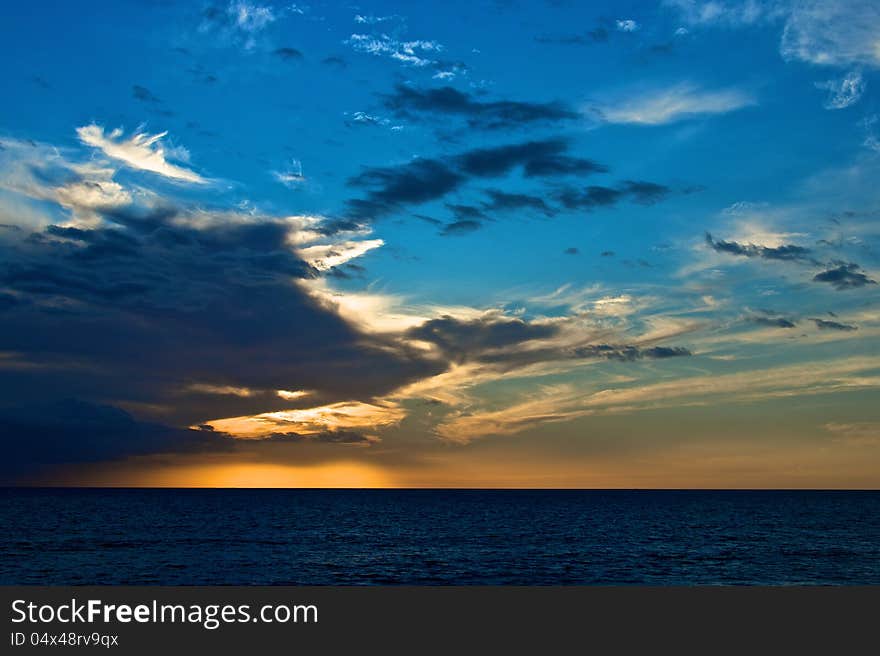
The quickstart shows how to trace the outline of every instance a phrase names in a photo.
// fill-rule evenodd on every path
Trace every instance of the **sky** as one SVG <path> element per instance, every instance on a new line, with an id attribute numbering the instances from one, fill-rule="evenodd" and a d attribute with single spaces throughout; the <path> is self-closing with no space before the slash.
<path id="1" fill-rule="evenodd" d="M 880 4 L 866 0 L 593 2 L 293 3 L 253 0 L 18 3 L 6 7 L 0 29 L 4 99 L 0 116 L 0 483 L 34 485 L 361 487 L 876 488 L 880 485 L 880 92 Z"/>

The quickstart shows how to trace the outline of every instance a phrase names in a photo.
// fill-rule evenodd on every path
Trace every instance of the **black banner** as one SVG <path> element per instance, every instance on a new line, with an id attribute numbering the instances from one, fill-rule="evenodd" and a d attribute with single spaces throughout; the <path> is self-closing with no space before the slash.
<path id="1" fill-rule="evenodd" d="M 876 648 L 876 610 L 880 605 L 880 588 L 720 588 L 516 587 L 369 587 L 359 588 L 301 587 L 3 587 L 2 592 L 6 633 L 2 653 L 23 654 L 38 650 L 105 652 L 116 654 L 238 653 L 256 649 L 270 653 L 418 653 L 442 650 L 465 654 L 477 651 L 548 654 L 567 652 L 627 653 L 674 649 L 706 653 L 777 650 L 823 649 L 831 653 L 861 653 Z"/>

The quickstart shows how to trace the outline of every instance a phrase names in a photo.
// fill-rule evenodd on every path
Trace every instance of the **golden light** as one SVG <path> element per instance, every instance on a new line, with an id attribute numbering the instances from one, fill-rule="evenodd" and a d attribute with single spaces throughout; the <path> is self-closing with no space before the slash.
<path id="1" fill-rule="evenodd" d="M 116 480 L 113 472 L 100 473 L 89 483 L 97 486 L 172 487 L 220 488 L 385 488 L 397 486 L 395 480 L 382 468 L 358 462 L 342 461 L 308 466 L 264 463 L 239 463 L 187 464 L 164 466 L 154 466 L 142 471 L 115 472 L 124 480 Z"/>
<path id="2" fill-rule="evenodd" d="M 405 411 L 395 403 L 389 402 L 371 404 L 359 402 L 342 402 L 324 406 L 266 413 L 256 415 L 217 419 L 206 422 L 216 430 L 241 438 L 256 438 L 275 433 L 296 433 L 302 435 L 311 435 L 334 430 L 370 430 L 387 427 L 399 423 L 406 415 Z"/>

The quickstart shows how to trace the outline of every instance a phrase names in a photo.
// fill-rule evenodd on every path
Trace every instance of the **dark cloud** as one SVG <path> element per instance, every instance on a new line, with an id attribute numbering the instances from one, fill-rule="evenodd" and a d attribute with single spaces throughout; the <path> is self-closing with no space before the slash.
<path id="1" fill-rule="evenodd" d="M 669 187 L 649 182 L 628 180 L 615 187 L 599 186 L 589 186 L 582 189 L 566 188 L 557 193 L 558 200 L 568 209 L 585 209 L 590 210 L 600 207 L 612 206 L 625 199 L 641 204 L 652 205 L 664 199 L 670 192 Z"/>
<path id="2" fill-rule="evenodd" d="M 313 389 L 316 402 L 373 397 L 440 370 L 444 366 L 385 338 L 364 334 L 290 281 L 318 275 L 289 248 L 289 225 L 278 219 L 218 214 L 208 221 L 196 222 L 185 207 L 166 206 L 146 209 L 118 209 L 102 214 L 109 227 L 71 228 L 53 226 L 16 242 L 0 240 L 0 287 L 7 290 L 0 335 L 3 350 L 16 353 L 25 366 L 0 368 L 0 385 L 10 402 L 65 396 L 122 404 L 133 403 L 175 425 L 189 425 L 218 417 L 281 409 L 290 405 L 274 395 L 276 389 Z M 252 396 L 193 395 L 185 390 L 193 383 L 234 386 L 256 390 Z"/>
<path id="3" fill-rule="evenodd" d="M 843 290 L 862 287 L 868 285 L 877 284 L 876 281 L 870 278 L 865 274 L 861 272 L 861 268 L 858 264 L 845 262 L 833 262 L 828 269 L 817 274 L 813 278 L 814 281 L 827 283 L 833 286 L 838 290 Z"/>
<path id="4" fill-rule="evenodd" d="M 591 160 L 573 157 L 566 155 L 555 154 L 542 157 L 531 158 L 524 164 L 524 176 L 529 177 L 541 177 L 577 174 L 603 173 L 609 171 L 606 167 Z"/>
<path id="5" fill-rule="evenodd" d="M 488 178 L 501 176 L 521 167 L 525 176 L 565 175 L 577 169 L 583 172 L 604 171 L 604 167 L 591 161 L 567 156 L 565 152 L 569 146 L 564 139 L 550 139 L 469 150 L 445 159 L 417 159 L 400 166 L 369 168 L 348 180 L 349 186 L 368 189 L 367 197 L 348 201 L 348 217 L 364 220 L 370 220 L 398 210 L 404 205 L 417 204 L 438 199 L 459 188 L 470 178 Z M 512 209 L 528 206 L 549 213 L 549 207 L 539 199 L 519 194 L 508 194 L 494 189 L 489 194 L 495 209 Z"/>
<path id="6" fill-rule="evenodd" d="M 794 245 L 783 245 L 776 247 L 770 247 L 759 245 L 747 244 L 731 241 L 715 240 L 708 231 L 705 236 L 706 244 L 715 251 L 732 255 L 748 257 L 755 257 L 774 260 L 801 261 L 814 262 L 810 249 Z"/>
<path id="7" fill-rule="evenodd" d="M 139 85 L 132 85 L 132 91 L 133 97 L 138 100 L 151 103 L 161 103 L 160 99 L 153 94 L 149 89 Z"/>
<path id="8" fill-rule="evenodd" d="M 518 167 L 523 167 L 523 173 L 528 177 L 538 177 L 590 172 L 606 172 L 606 168 L 590 160 L 574 158 L 564 154 L 570 145 L 564 139 L 549 139 L 540 141 L 529 141 L 515 144 L 475 149 L 463 153 L 455 158 L 458 167 L 467 174 L 478 177 L 495 177 L 506 174 Z"/>
<path id="9" fill-rule="evenodd" d="M 572 353 L 577 357 L 586 358 L 601 358 L 622 361 L 633 361 L 645 358 L 656 359 L 662 359 L 688 356 L 692 355 L 691 351 L 683 347 L 670 347 L 658 346 L 646 348 L 630 345 L 596 344 L 575 348 Z"/>
<path id="10" fill-rule="evenodd" d="M 288 47 L 282 47 L 273 51 L 273 54 L 283 60 L 288 61 L 297 61 L 303 59 L 303 53 L 296 48 Z"/>
<path id="11" fill-rule="evenodd" d="M 350 215 L 366 218 L 374 218 L 391 212 L 406 204 L 418 204 L 437 199 L 458 188 L 466 178 L 441 161 L 430 159 L 418 159 L 397 167 L 368 168 L 348 181 L 348 185 L 370 189 L 367 198 L 349 201 Z"/>
<path id="12" fill-rule="evenodd" d="M 495 211 L 500 212 L 524 209 L 539 211 L 549 216 L 555 214 L 555 210 L 546 203 L 542 198 L 525 194 L 517 193 L 510 193 L 495 189 L 489 189 L 484 192 L 489 196 L 490 201 L 482 203 L 486 211 Z"/>
<path id="13" fill-rule="evenodd" d="M 465 185 L 470 179 L 495 178 L 520 170 L 524 177 L 563 177 L 571 175 L 606 172 L 607 168 L 591 160 L 568 156 L 569 142 L 558 138 L 471 149 L 442 159 L 419 159 L 394 167 L 367 168 L 347 181 L 350 186 L 368 189 L 366 197 L 348 201 L 347 218 L 354 221 L 369 221 L 402 209 L 405 205 L 418 204 L 439 199 Z M 569 187 L 554 191 L 553 196 L 567 209 L 589 209 L 613 205 L 624 199 L 643 204 L 655 204 L 671 193 L 668 187 L 651 182 L 627 180 L 615 187 L 591 186 L 581 189 Z M 485 192 L 490 199 L 482 204 L 482 211 L 501 211 L 527 209 L 539 211 L 549 216 L 556 213 L 557 209 L 538 196 L 509 192 L 499 189 L 490 189 Z M 456 219 L 472 221 L 482 216 L 459 214 Z"/>
<path id="14" fill-rule="evenodd" d="M 858 329 L 857 326 L 852 325 L 830 320 L 826 320 L 818 318 L 813 318 L 812 320 L 818 329 L 823 330 L 850 331 L 854 331 Z"/>
<path id="15" fill-rule="evenodd" d="M 304 443 L 343 444 L 354 444 L 369 445 L 375 442 L 375 438 L 369 436 L 359 432 L 344 430 L 329 430 L 320 433 L 310 434 L 286 433 L 277 433 L 269 436 L 259 442 Z"/>
<path id="16" fill-rule="evenodd" d="M 439 234 L 442 236 L 459 236 L 468 234 L 479 230 L 483 225 L 480 221 L 470 220 L 458 220 L 445 225 Z"/>
<path id="17" fill-rule="evenodd" d="M 174 428 L 160 424 L 140 422 L 124 411 L 112 406 L 88 403 L 72 399 L 24 404 L 0 409 L 0 442 L 4 455 L 0 462 L 0 478 L 10 482 L 33 473 L 43 467 L 55 465 L 113 460 L 132 456 L 165 453 L 220 451 L 230 448 L 232 440 L 220 433 Z"/>
<path id="18" fill-rule="evenodd" d="M 428 113 L 466 116 L 470 127 L 489 129 L 508 128 L 543 121 L 555 121 L 575 119 L 580 115 L 559 102 L 537 103 L 506 100 L 484 102 L 467 93 L 462 92 L 448 86 L 439 88 L 421 89 L 404 85 L 397 85 L 393 94 L 385 95 L 384 102 L 386 107 L 401 116 L 410 116 L 414 113 Z"/>
<path id="19" fill-rule="evenodd" d="M 447 204 L 446 206 L 453 214 L 456 220 L 456 221 L 473 220 L 482 220 L 486 218 L 485 213 L 479 208 L 470 205 L 456 204 Z"/>
<path id="20" fill-rule="evenodd" d="M 614 205 L 624 196 L 624 192 L 618 189 L 601 186 L 589 186 L 582 190 L 570 189 L 562 190 L 558 195 L 558 199 L 567 209 L 592 209 L 597 207 Z"/>
<path id="21" fill-rule="evenodd" d="M 424 323 L 407 331 L 407 337 L 433 343 L 453 361 L 462 361 L 492 349 L 510 348 L 527 341 L 552 337 L 558 333 L 558 327 L 548 324 L 535 324 L 516 319 L 489 317 L 471 320 L 462 320 L 447 315 Z"/>
<path id="22" fill-rule="evenodd" d="M 0 312 L 11 308 L 20 304 L 21 302 L 16 296 L 9 294 L 0 292 Z"/>
<path id="23" fill-rule="evenodd" d="M 779 316 L 753 316 L 748 318 L 749 321 L 756 324 L 769 327 L 785 328 L 787 329 L 796 327 L 796 321 L 791 319 Z"/>
<path id="24" fill-rule="evenodd" d="M 668 187 L 654 183 L 643 181 L 628 181 L 624 182 L 621 188 L 627 194 L 632 197 L 633 201 L 641 204 L 650 205 L 657 203 L 666 198 L 670 191 Z"/>

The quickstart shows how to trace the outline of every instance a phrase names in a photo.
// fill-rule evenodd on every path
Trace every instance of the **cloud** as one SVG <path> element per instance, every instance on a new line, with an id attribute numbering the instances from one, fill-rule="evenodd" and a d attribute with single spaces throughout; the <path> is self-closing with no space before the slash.
<path id="1" fill-rule="evenodd" d="M 297 49 L 289 47 L 282 47 L 273 51 L 273 54 L 283 60 L 288 61 L 294 61 L 303 60 L 303 53 Z"/>
<path id="2" fill-rule="evenodd" d="M 548 216 L 555 214 L 555 210 L 546 203 L 543 198 L 520 193 L 510 193 L 497 189 L 488 189 L 484 191 L 490 200 L 483 203 L 484 210 L 488 212 L 503 212 L 519 210 L 533 210 L 538 211 Z"/>
<path id="3" fill-rule="evenodd" d="M 216 385 L 204 383 L 194 383 L 187 386 L 187 390 L 192 392 L 206 394 L 230 395 L 242 397 L 249 397 L 254 395 L 255 391 L 249 388 L 243 387 L 238 387 L 226 385 Z"/>
<path id="4" fill-rule="evenodd" d="M 858 329 L 856 326 L 835 321 L 816 318 L 811 319 L 819 330 L 830 330 L 850 332 Z"/>
<path id="5" fill-rule="evenodd" d="M 449 359 L 454 362 L 461 362 L 497 349 L 507 349 L 527 341 L 552 337 L 558 334 L 559 328 L 551 324 L 531 324 L 522 320 L 491 316 L 487 316 L 474 319 L 464 320 L 449 316 L 442 316 L 410 329 L 405 334 L 407 338 L 428 342 L 434 345 Z"/>
<path id="6" fill-rule="evenodd" d="M 565 154 L 569 146 L 564 139 L 549 139 L 528 141 L 514 144 L 474 149 L 464 152 L 453 159 L 463 172 L 475 177 L 495 177 L 506 174 L 518 167 L 522 167 L 525 177 L 543 177 L 579 173 L 606 172 L 607 168 L 591 160 L 572 157 Z"/>
<path id="7" fill-rule="evenodd" d="M 543 386 L 531 391 L 526 399 L 499 409 L 472 408 L 451 413 L 436 427 L 436 433 L 445 440 L 456 443 L 466 443 L 482 437 L 509 435 L 551 423 L 564 422 L 593 415 L 630 413 L 648 409 L 707 404 L 722 397 L 728 403 L 754 402 L 797 395 L 827 394 L 857 389 L 875 389 L 880 387 L 880 379 L 869 372 L 880 367 L 880 358 L 855 358 L 804 363 L 729 374 L 692 376 L 643 385 L 622 385 L 595 390 L 568 384 Z"/>
<path id="8" fill-rule="evenodd" d="M 326 271 L 340 266 L 371 251 L 384 245 L 384 241 L 379 239 L 371 240 L 343 241 L 330 244 L 318 244 L 299 248 L 297 251 L 304 261 L 319 271 Z"/>
<path id="9" fill-rule="evenodd" d="M 638 31 L 639 27 L 638 23 L 634 20 L 630 19 L 618 19 L 615 23 L 617 30 L 623 32 L 633 32 Z"/>
<path id="10" fill-rule="evenodd" d="M 446 204 L 446 206 L 453 214 L 457 220 L 479 220 L 487 218 L 485 214 L 481 209 L 474 206 L 459 204 Z"/>
<path id="11" fill-rule="evenodd" d="M 866 84 L 863 79 L 862 74 L 858 71 L 854 71 L 849 73 L 842 78 L 829 80 L 821 83 L 815 83 L 817 88 L 829 91 L 829 95 L 824 105 L 825 109 L 833 110 L 846 108 L 858 102 L 865 90 Z"/>
<path id="12" fill-rule="evenodd" d="M 438 199 L 458 189 L 472 178 L 496 178 L 520 168 L 525 177 L 544 177 L 565 176 L 574 173 L 605 172 L 605 167 L 591 160 L 573 157 L 566 154 L 569 144 L 563 139 L 548 139 L 473 149 L 442 159 L 419 158 L 398 166 L 367 168 L 347 181 L 349 186 L 365 188 L 368 192 L 366 198 L 348 200 L 348 217 L 359 220 L 371 220 L 398 210 L 406 205 L 419 204 Z M 648 183 L 626 182 L 622 192 L 643 203 L 657 198 L 662 188 Z M 536 208 L 540 205 L 522 195 L 490 195 L 493 204 L 511 209 L 517 202 L 522 207 L 529 203 Z M 474 228 L 473 224 L 461 224 L 461 228 L 468 230 Z"/>
<path id="13" fill-rule="evenodd" d="M 341 431 L 358 431 L 385 428 L 398 424 L 406 415 L 403 409 L 393 402 L 374 403 L 354 402 L 341 402 L 328 405 L 279 411 L 254 415 L 211 420 L 204 423 L 215 430 L 240 438 L 262 438 L 281 435 L 307 436 L 326 441 L 329 434 Z M 332 438 L 328 441 L 346 441 Z"/>
<path id="14" fill-rule="evenodd" d="M 120 459 L 132 456 L 161 453 L 186 453 L 224 450 L 229 448 L 229 440 L 220 435 L 213 435 L 201 431 L 174 428 L 160 424 L 139 422 L 119 408 L 71 399 L 57 401 L 42 401 L 0 408 L 0 444 L 5 455 L 0 463 L 0 480 L 11 482 L 31 474 L 46 466 Z"/>
<path id="15" fill-rule="evenodd" d="M 295 158 L 291 162 L 289 167 L 284 170 L 271 172 L 273 177 L 279 182 L 289 188 L 298 188 L 306 182 L 301 162 Z"/>
<path id="16" fill-rule="evenodd" d="M 350 114 L 351 120 L 346 122 L 346 125 L 350 126 L 354 125 L 359 126 L 387 126 L 392 122 L 388 119 L 380 116 L 374 115 L 361 111 L 355 111 Z"/>
<path id="17" fill-rule="evenodd" d="M 161 103 L 160 99 L 153 94 L 149 89 L 139 85 L 133 85 L 132 90 L 133 97 L 141 101 L 151 103 Z"/>
<path id="18" fill-rule="evenodd" d="M 686 23 L 693 26 L 748 27 L 781 23 L 782 29 L 779 49 L 783 58 L 813 64 L 839 67 L 857 65 L 880 66 L 880 51 L 877 47 L 877 32 L 880 27 L 880 8 L 871 0 L 728 0 L 664 0 L 664 4 L 675 9 Z"/>
<path id="19" fill-rule="evenodd" d="M 459 236 L 468 234 L 479 230 L 483 225 L 480 221 L 464 219 L 466 220 L 459 220 L 446 224 L 439 233 L 442 236 Z"/>
<path id="20" fill-rule="evenodd" d="M 786 18 L 780 45 L 782 57 L 820 65 L 843 66 L 858 64 L 876 67 L 880 66 L 880 51 L 878 47 L 877 34 L 880 29 L 880 6 L 871 0 L 809 0 L 792 3 Z"/>
<path id="21" fill-rule="evenodd" d="M 582 189 L 566 188 L 558 192 L 558 198 L 564 207 L 571 209 L 582 209 L 591 210 L 601 207 L 610 207 L 627 198 L 640 204 L 651 205 L 663 200 L 670 192 L 669 188 L 658 184 L 642 181 L 626 181 L 616 188 L 592 185 Z"/>
<path id="22" fill-rule="evenodd" d="M 872 447 L 880 445 L 880 424 L 873 422 L 839 423 L 832 422 L 824 425 L 825 429 L 834 435 L 834 441 L 841 443 L 849 447 Z"/>
<path id="23" fill-rule="evenodd" d="M 800 261 L 814 262 L 810 249 L 792 244 L 784 244 L 773 247 L 748 243 L 744 244 L 734 241 L 715 240 L 708 231 L 705 235 L 706 244 L 714 251 L 731 255 L 753 258 L 760 258 L 773 260 Z"/>
<path id="24" fill-rule="evenodd" d="M 844 290 L 863 287 L 867 285 L 877 284 L 877 282 L 861 272 L 861 268 L 858 264 L 845 262 L 836 262 L 835 265 L 815 275 L 812 279 L 817 282 L 822 282 L 830 284 L 837 290 Z"/>
<path id="25" fill-rule="evenodd" d="M 559 102 L 539 103 L 505 100 L 484 102 L 476 99 L 471 95 L 448 86 L 439 88 L 423 89 L 405 85 L 397 85 L 393 94 L 384 96 L 385 106 L 403 117 L 408 117 L 414 112 L 465 116 L 472 127 L 491 129 L 507 128 L 530 124 L 535 122 L 569 120 L 579 118 L 579 114 Z"/>
<path id="26" fill-rule="evenodd" d="M 404 204 L 418 204 L 439 198 L 459 187 L 464 180 L 463 176 L 444 163 L 434 159 L 417 159 L 403 165 L 392 167 L 369 168 L 349 179 L 348 185 L 370 189 L 367 199 L 349 200 L 350 215 L 362 218 L 373 218 L 393 211 Z"/>
<path id="27" fill-rule="evenodd" d="M 796 321 L 782 316 L 769 316 L 755 315 L 747 318 L 749 321 L 762 326 L 788 329 L 796 327 Z"/>
<path id="28" fill-rule="evenodd" d="M 753 25 L 777 17 L 780 11 L 779 5 L 784 3 L 754 1 L 756 0 L 733 0 L 729 1 L 715 0 L 663 0 L 663 4 L 679 11 L 682 19 L 690 25 L 711 25 L 740 26 Z"/>
<path id="29" fill-rule="evenodd" d="M 252 50 L 257 44 L 259 35 L 288 10 L 279 10 L 269 5 L 262 5 L 244 0 L 232 0 L 226 5 L 216 5 L 206 8 L 202 15 L 203 20 L 199 26 L 199 31 L 204 33 L 209 32 L 219 34 L 222 39 L 241 46 L 245 50 Z M 293 13 L 297 12 L 291 9 Z"/>
<path id="30" fill-rule="evenodd" d="M 380 441 L 378 437 L 361 432 L 346 430 L 330 430 L 319 433 L 302 435 L 293 432 L 273 434 L 268 439 L 273 441 L 290 442 L 302 442 L 328 444 L 340 444 L 366 446 L 370 446 Z"/>
<path id="31" fill-rule="evenodd" d="M 687 82 L 664 89 L 657 90 L 602 106 L 597 110 L 601 119 L 610 123 L 650 125 L 661 125 L 703 115 L 723 114 L 756 104 L 755 99 L 745 91 L 737 89 L 702 90 Z"/>
<path id="32" fill-rule="evenodd" d="M 424 376 L 438 374 L 444 364 L 361 328 L 340 315 L 336 304 L 313 296 L 295 281 L 315 280 L 321 273 L 379 246 L 381 241 L 362 239 L 364 232 L 324 236 L 319 217 L 278 216 L 227 210 L 205 210 L 144 189 L 117 204 L 89 206 L 89 221 L 64 226 L 70 214 L 59 202 L 57 187 L 69 185 L 72 164 L 57 161 L 58 175 L 19 180 L 14 167 L 0 175 L 5 184 L 15 183 L 15 191 L 57 203 L 58 221 L 47 225 L 21 223 L 12 237 L 0 239 L 0 289 L 16 302 L 4 303 L 0 340 L 22 366 L 0 368 L 0 387 L 8 391 L 7 402 L 63 396 L 105 400 L 171 423 L 187 425 L 232 412 L 243 414 L 279 409 L 290 403 L 272 390 L 312 389 L 318 403 L 381 395 Z M 211 394 L 194 385 L 253 390 L 251 395 Z M 57 339 L 57 322 L 64 323 L 64 340 Z"/>
<path id="33" fill-rule="evenodd" d="M 443 50 L 443 46 L 435 41 L 425 40 L 418 40 L 402 41 L 386 34 L 371 35 L 359 33 L 351 34 L 346 42 L 356 51 L 363 52 L 377 56 L 387 57 L 407 65 L 418 67 L 424 67 L 434 65 L 438 63 L 433 56 Z"/>
<path id="34" fill-rule="evenodd" d="M 166 154 L 179 154 L 186 151 L 177 150 L 167 153 L 160 140 L 168 134 L 164 132 L 153 135 L 137 131 L 126 140 L 121 129 L 116 129 L 105 135 L 104 128 L 94 124 L 77 128 L 77 135 L 82 143 L 100 150 L 110 158 L 124 163 L 134 169 L 149 171 L 174 180 L 196 183 L 207 183 L 205 179 L 193 171 L 173 164 L 166 160 Z"/>

